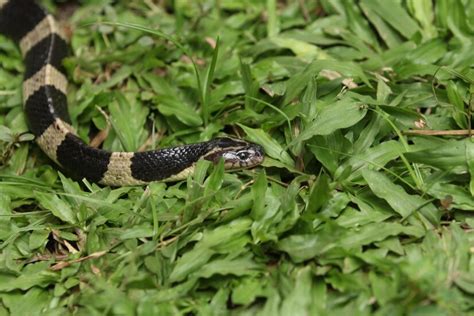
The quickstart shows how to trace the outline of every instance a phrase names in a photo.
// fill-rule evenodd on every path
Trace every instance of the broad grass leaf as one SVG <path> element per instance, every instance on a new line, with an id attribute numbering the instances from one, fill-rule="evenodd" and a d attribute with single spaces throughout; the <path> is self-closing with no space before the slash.
<path id="1" fill-rule="evenodd" d="M 123 240 L 141 238 L 152 237 L 154 232 L 152 226 L 150 225 L 145 224 L 141 225 L 138 225 L 131 228 L 126 229 L 122 230 L 121 234 L 120 234 L 119 238 Z"/>
<path id="2" fill-rule="evenodd" d="M 312 315 L 324 315 L 327 309 L 328 299 L 328 292 L 331 290 L 328 290 L 328 285 L 325 284 L 327 283 L 319 282 L 313 282 L 311 292 L 312 297 L 317 297 L 318 299 L 312 301 L 309 314 Z"/>
<path id="3" fill-rule="evenodd" d="M 156 292 L 152 292 L 151 295 L 147 295 L 147 298 L 155 304 L 158 303 L 163 303 L 169 304 L 169 302 L 173 300 L 180 299 L 185 296 L 196 286 L 197 280 L 196 278 L 191 279 L 173 286 L 160 289 Z"/>
<path id="4" fill-rule="evenodd" d="M 388 302 L 393 299 L 398 295 L 398 291 L 396 282 L 392 278 L 388 277 L 383 274 L 375 272 L 376 271 L 371 271 L 368 275 L 373 293 L 379 303 L 383 306 Z"/>
<path id="5" fill-rule="evenodd" d="M 416 151 L 416 145 L 411 147 L 412 151 L 405 154 L 405 156 L 409 161 L 423 164 L 433 166 L 440 169 L 449 171 L 453 173 L 466 173 L 468 168 L 466 156 L 466 144 L 471 141 L 467 139 L 465 140 L 450 140 L 432 148 Z"/>
<path id="6" fill-rule="evenodd" d="M 352 79 L 357 82 L 361 81 L 370 88 L 372 85 L 365 73 L 363 69 L 360 65 L 353 62 L 347 61 L 335 60 L 329 59 L 331 60 L 326 60 L 316 61 L 309 67 L 314 71 L 321 71 L 322 69 L 335 71 L 341 74 L 342 77 Z"/>
<path id="7" fill-rule="evenodd" d="M 344 6 L 345 11 L 347 18 L 348 27 L 351 32 L 355 34 L 359 37 L 366 43 L 372 47 L 378 50 L 378 43 L 366 19 L 364 19 L 357 5 L 354 3 L 347 2 Z"/>
<path id="8" fill-rule="evenodd" d="M 44 262 L 34 264 L 34 266 L 24 269 L 21 274 L 17 277 L 9 276 L 7 277 L 4 273 L 0 278 L 0 291 L 5 292 L 16 290 L 25 290 L 29 289 L 33 287 L 41 287 L 43 288 L 53 283 L 57 282 L 60 276 L 56 273 L 52 271 L 48 270 L 48 264 L 50 263 Z"/>
<path id="9" fill-rule="evenodd" d="M 464 278 L 468 274 L 473 275 L 469 271 L 469 238 L 457 223 L 453 223 L 448 227 L 442 227 L 436 231 L 427 231 L 427 232 L 420 247 L 406 247 L 407 254 L 400 266 L 403 273 L 407 275 L 417 275 L 418 282 L 424 286 L 429 293 L 435 293 L 438 295 L 444 295 L 448 290 L 449 294 L 446 298 L 451 297 L 452 293 L 456 292 L 452 285 L 456 284 L 462 288 L 466 287 L 467 292 L 472 291 L 472 278 Z"/>
<path id="10" fill-rule="evenodd" d="M 367 111 L 359 102 L 348 98 L 346 98 L 326 106 L 320 110 L 315 119 L 305 127 L 303 131 L 292 141 L 290 145 L 294 145 L 305 141 L 316 135 L 328 135 L 339 129 L 346 128 L 352 126 L 361 120 L 366 115 Z"/>
<path id="11" fill-rule="evenodd" d="M 402 42 L 401 36 L 383 19 L 377 14 L 376 14 L 374 10 L 363 1 L 360 1 L 359 5 L 367 18 L 372 24 L 381 38 L 382 38 L 386 45 L 390 48 L 395 47 L 399 47 Z"/>
<path id="12" fill-rule="evenodd" d="M 325 59 L 329 57 L 326 54 L 321 52 L 317 46 L 313 45 L 297 39 L 280 36 L 269 39 L 278 46 L 282 48 L 286 48 L 291 50 L 297 57 L 304 61 L 309 62 L 313 61 L 315 59 Z"/>
<path id="13" fill-rule="evenodd" d="M 351 249 L 377 242 L 384 240 L 390 236 L 397 236 L 401 234 L 420 238 L 425 234 L 425 230 L 421 227 L 389 222 L 381 222 L 383 223 L 369 224 L 360 228 L 352 229 L 339 238 L 339 242 L 341 246 L 347 249 Z"/>
<path id="14" fill-rule="evenodd" d="M 57 195 L 53 194 L 36 191 L 35 190 L 34 195 L 36 199 L 43 208 L 51 212 L 55 216 L 63 221 L 71 224 L 75 224 L 77 222 L 77 218 L 75 213 L 69 204 L 60 199 Z"/>
<path id="15" fill-rule="evenodd" d="M 325 60 L 317 60 L 308 65 L 303 71 L 292 76 L 287 82 L 287 89 L 281 105 L 285 105 L 293 101 L 307 87 L 311 80 L 319 74 L 323 69 L 330 70 L 340 73 L 343 77 L 350 78 L 356 81 L 360 80 L 364 82 L 367 86 L 371 87 L 371 84 L 361 67 L 356 63 L 345 61 L 327 59 Z"/>
<path id="16" fill-rule="evenodd" d="M 277 7 L 276 0 L 268 0 L 267 2 L 266 0 L 267 16 L 267 35 L 270 39 L 274 37 L 279 33 L 280 29 L 279 16 L 277 12 Z"/>
<path id="17" fill-rule="evenodd" d="M 0 240 L 4 240 L 7 239 L 10 234 L 12 229 L 11 230 L 10 222 L 11 222 L 10 218 L 13 212 L 13 208 L 12 206 L 11 199 L 8 195 L 2 194 L 0 196 Z M 2 248 L 1 246 L 0 249 Z"/>
<path id="18" fill-rule="evenodd" d="M 237 304 L 246 305 L 251 304 L 257 297 L 261 296 L 264 292 L 264 280 L 259 278 L 252 278 L 248 277 L 250 278 L 245 278 L 233 289 L 231 298 L 233 303 Z"/>
<path id="19" fill-rule="evenodd" d="M 199 247 L 197 246 L 191 251 L 186 252 L 181 258 L 179 258 L 169 278 L 170 282 L 174 282 L 181 281 L 187 277 L 191 273 L 198 270 L 208 262 L 214 253 L 211 249 L 204 247 Z"/>
<path id="20" fill-rule="evenodd" d="M 446 88 L 448 98 L 453 107 L 453 111 L 452 116 L 459 128 L 464 129 L 468 128 L 467 117 L 467 113 L 465 113 L 463 98 L 457 86 L 454 82 L 450 80 Z"/>
<path id="21" fill-rule="evenodd" d="M 415 126 L 415 122 L 423 119 L 423 118 L 420 114 L 415 111 L 408 109 L 400 107 L 391 106 L 387 106 L 381 105 L 383 106 L 379 106 L 379 109 L 388 114 L 395 120 L 408 127 L 414 128 Z"/>
<path id="22" fill-rule="evenodd" d="M 169 277 L 170 282 L 174 282 L 183 280 L 191 273 L 198 270 L 201 267 L 205 265 L 216 252 L 213 248 L 229 243 L 236 238 L 248 232 L 251 222 L 249 219 L 244 218 L 235 220 L 225 225 L 220 226 L 216 229 L 204 232 L 201 240 L 196 244 L 192 250 L 186 252 L 183 256 L 178 259 L 174 268 Z"/>
<path id="23" fill-rule="evenodd" d="M 228 222 L 242 216 L 251 210 L 253 206 L 253 197 L 251 193 L 246 193 L 239 197 L 228 201 L 228 202 L 223 205 L 223 209 L 228 209 L 229 211 L 225 213 L 219 222 Z"/>
<path id="24" fill-rule="evenodd" d="M 277 235 L 278 235 L 293 228 L 294 226 L 300 218 L 301 210 L 301 206 L 297 202 L 299 198 L 300 191 L 301 181 L 307 177 L 303 176 L 300 178 L 295 178 L 284 192 L 284 187 L 277 186 L 273 186 L 276 195 L 279 196 L 280 203 L 281 203 L 279 211 L 273 219 L 274 229 Z"/>
<path id="25" fill-rule="evenodd" d="M 465 189 L 461 186 L 453 184 L 437 182 L 428 186 L 428 194 L 440 200 L 444 200 L 448 197 L 452 198 L 451 207 L 462 210 L 469 211 L 474 211 L 474 199 L 472 195 Z"/>
<path id="26" fill-rule="evenodd" d="M 148 109 L 138 102 L 132 105 L 123 94 L 117 92 L 115 95 L 116 102 L 113 102 L 108 106 L 111 114 L 110 120 L 115 131 L 119 137 L 125 151 L 136 151 L 146 137 L 147 134 L 144 127 L 148 113 Z"/>
<path id="27" fill-rule="evenodd" d="M 218 164 L 214 166 L 213 170 L 208 178 L 206 179 L 205 184 L 204 194 L 205 196 L 213 194 L 218 191 L 221 187 L 224 180 L 224 162 L 221 158 Z"/>
<path id="28" fill-rule="evenodd" d="M 166 116 L 174 116 L 183 123 L 190 126 L 199 126 L 203 124 L 202 118 L 201 117 L 194 108 L 181 98 L 179 90 L 164 79 L 148 73 L 143 75 L 143 77 L 151 86 L 156 95 L 157 106 L 160 112 L 161 113 Z"/>
<path id="29" fill-rule="evenodd" d="M 340 165 L 340 161 L 344 160 L 347 156 L 343 154 L 351 148 L 346 147 L 348 142 L 343 136 L 341 132 L 336 131 L 335 133 L 325 136 L 315 136 L 306 142 L 301 142 L 301 145 L 306 145 L 313 154 L 316 159 L 328 170 L 331 175 L 334 175 L 336 171 Z"/>
<path id="30" fill-rule="evenodd" d="M 466 159 L 470 176 L 469 188 L 471 196 L 474 196 L 474 144 L 471 142 L 467 142 L 466 145 Z"/>
<path id="31" fill-rule="evenodd" d="M 119 69 L 119 70 L 114 73 L 113 74 L 110 78 L 101 84 L 93 87 L 96 91 L 102 91 L 113 87 L 121 83 L 131 76 L 133 68 L 128 66 L 124 65 Z"/>
<path id="32" fill-rule="evenodd" d="M 280 200 L 277 197 L 270 188 L 264 196 L 259 197 L 259 199 L 264 201 L 264 208 L 260 214 L 256 214 L 256 213 L 252 211 L 252 214 L 255 220 L 252 224 L 251 231 L 254 242 L 257 243 L 265 242 L 271 240 L 276 241 L 278 238 L 276 229 L 276 225 L 281 221 L 283 212 L 279 212 L 281 204 Z"/>
<path id="33" fill-rule="evenodd" d="M 257 181 L 252 188 L 252 193 L 254 197 L 254 207 L 251 214 L 254 221 L 252 224 L 251 231 L 254 242 L 258 243 L 272 240 L 276 241 L 279 234 L 292 228 L 295 224 L 299 217 L 299 210 L 296 201 L 299 189 L 298 180 L 293 182 L 286 188 L 276 184 L 268 186 L 266 181 L 261 181 L 262 177 L 260 174 Z"/>
<path id="34" fill-rule="evenodd" d="M 255 275 L 264 269 L 264 265 L 258 263 L 248 255 L 238 258 L 234 258 L 231 254 L 225 258 L 213 260 L 206 264 L 193 274 L 193 277 L 198 277 L 209 278 L 216 275 L 231 275 L 240 276 L 251 275 Z"/>
<path id="35" fill-rule="evenodd" d="M 174 96 L 166 95 L 160 95 L 155 98 L 158 100 L 158 108 L 161 114 L 168 116 L 174 116 L 183 123 L 190 126 L 199 126 L 203 123 L 201 118 L 198 112 L 186 103 L 178 99 Z"/>
<path id="36" fill-rule="evenodd" d="M 212 162 L 202 159 L 200 159 L 196 164 L 193 175 L 193 179 L 201 186 L 203 184 L 206 177 L 208 171 L 211 166 Z M 202 191 L 202 186 L 199 190 Z"/>
<path id="37" fill-rule="evenodd" d="M 349 179 L 354 179 L 360 176 L 362 171 L 368 168 L 376 169 L 377 170 L 382 168 L 389 162 L 398 158 L 400 154 L 404 152 L 404 147 L 400 142 L 396 141 L 387 141 L 373 147 L 369 148 L 363 152 L 354 155 L 349 158 L 349 160 L 340 166 L 341 169 L 345 168 L 350 165 L 352 172 Z"/>
<path id="38" fill-rule="evenodd" d="M 246 234 L 242 234 L 225 243 L 220 244 L 212 248 L 219 254 L 224 254 L 228 255 L 233 258 L 234 257 L 240 257 L 240 255 L 244 255 L 246 251 L 246 245 L 250 243 L 251 241 L 250 235 Z"/>
<path id="39" fill-rule="evenodd" d="M 304 235 L 298 235 L 294 234 L 286 238 L 281 239 L 277 244 L 279 250 L 287 253 L 291 257 L 293 261 L 297 263 L 302 262 L 323 254 L 336 246 L 334 239 L 328 239 L 327 236 L 306 234 Z"/>
<path id="40" fill-rule="evenodd" d="M 61 184 L 65 193 L 69 194 L 84 195 L 78 182 L 74 181 L 73 179 L 69 178 L 62 173 L 58 172 L 59 177 L 61 181 Z"/>
<path id="41" fill-rule="evenodd" d="M 392 94 L 392 91 L 388 85 L 380 78 L 378 78 L 377 83 L 377 92 L 376 97 L 378 102 L 382 103 L 386 103 L 387 100 L 390 94 Z"/>
<path id="42" fill-rule="evenodd" d="M 411 38 L 414 34 L 420 30 L 417 24 L 408 14 L 406 10 L 402 7 L 400 3 L 395 0 L 363 0 L 362 3 L 373 11 L 402 35 L 407 39 Z"/>
<path id="43" fill-rule="evenodd" d="M 244 217 L 233 221 L 225 225 L 217 227 L 216 229 L 205 232 L 202 239 L 201 243 L 207 247 L 213 247 L 224 244 L 232 240 L 238 236 L 245 234 L 250 228 L 252 221 L 248 218 Z"/>
<path id="44" fill-rule="evenodd" d="M 318 99 L 318 84 L 317 80 L 314 76 L 307 84 L 302 95 L 301 99 L 302 107 L 302 111 L 305 117 L 310 118 L 311 118 L 315 117 L 317 109 L 314 105 L 315 105 Z M 299 152 L 299 150 L 296 151 Z"/>
<path id="45" fill-rule="evenodd" d="M 276 244 L 278 249 L 287 253 L 291 257 L 294 262 L 301 262 L 321 255 L 338 246 L 338 239 L 334 238 L 334 236 L 342 236 L 345 230 L 334 224 L 327 224 L 316 234 L 293 234 L 285 238 L 280 239 Z"/>
<path id="46" fill-rule="evenodd" d="M 305 214 L 315 215 L 320 208 L 327 202 L 328 202 L 331 196 L 330 180 L 328 176 L 322 173 L 318 178 L 313 184 L 309 195 L 305 211 Z"/>
<path id="47" fill-rule="evenodd" d="M 43 191 L 47 188 L 47 184 L 35 181 L 23 181 L 26 179 L 23 177 L 15 176 L 10 178 L 9 176 L 7 177 L 2 177 L 0 183 L 0 193 L 10 196 L 11 199 L 19 199 L 17 198 L 26 199 L 31 198 L 31 192 L 36 190 L 39 191 Z"/>
<path id="48" fill-rule="evenodd" d="M 214 74 L 219 53 L 219 38 L 217 38 L 213 52 L 212 58 L 204 77 L 203 82 L 198 82 L 198 86 L 201 90 L 201 103 L 204 120 L 205 125 L 209 124 L 208 123 L 210 112 L 211 87 L 211 85 L 214 79 Z M 198 81 L 200 80 L 200 76 L 198 76 Z"/>
<path id="49" fill-rule="evenodd" d="M 265 173 L 261 171 L 258 175 L 253 185 L 251 190 L 253 198 L 252 218 L 257 221 L 265 217 L 265 203 L 268 184 Z"/>
<path id="50" fill-rule="evenodd" d="M 457 286 L 464 291 L 471 294 L 472 296 L 474 293 L 474 278 L 472 274 L 472 273 L 466 271 L 466 272 L 459 273 L 454 281 Z"/>
<path id="51" fill-rule="evenodd" d="M 252 107 L 255 102 L 254 98 L 257 98 L 258 94 L 259 86 L 258 82 L 255 81 L 252 75 L 252 71 L 249 63 L 244 61 L 240 58 L 240 65 L 241 79 L 242 83 L 245 93 L 246 99 L 245 97 L 245 102 L 246 108 Z"/>
<path id="52" fill-rule="evenodd" d="M 0 125 L 0 141 L 7 142 L 13 142 L 15 137 L 14 138 L 14 134 L 12 130 L 6 126 L 2 125 Z"/>
<path id="53" fill-rule="evenodd" d="M 409 61 L 416 64 L 431 64 L 436 62 L 440 59 L 445 55 L 447 50 L 447 46 L 446 42 L 441 39 L 434 39 L 423 43 L 416 48 L 410 51 L 406 54 L 404 58 Z"/>
<path id="54" fill-rule="evenodd" d="M 401 80 L 411 78 L 416 75 L 423 76 L 427 76 L 435 74 L 439 67 L 435 65 L 431 64 L 418 64 L 408 60 L 398 64 L 394 66 L 394 71 L 396 71 L 399 79 Z"/>
<path id="55" fill-rule="evenodd" d="M 292 172 L 298 173 L 299 172 L 296 168 L 296 166 L 294 166 L 292 167 L 282 163 L 279 161 L 270 157 L 267 155 L 261 165 L 262 166 L 267 168 L 272 167 L 280 168 L 282 169 L 286 169 Z"/>
<path id="56" fill-rule="evenodd" d="M 28 145 L 25 143 L 20 144 L 17 149 L 10 158 L 10 167 L 15 173 L 16 174 L 21 174 L 24 172 L 27 167 L 28 158 L 30 153 L 30 149 Z"/>
<path id="57" fill-rule="evenodd" d="M 294 272 L 294 285 L 290 292 L 286 296 L 282 303 L 281 310 L 281 315 L 306 315 L 309 307 L 313 299 L 311 295 L 310 296 L 312 286 L 313 274 L 310 266 L 306 266 L 299 269 Z"/>
<path id="58" fill-rule="evenodd" d="M 238 124 L 245 132 L 250 140 L 262 146 L 265 150 L 265 154 L 279 161 L 290 168 L 292 168 L 294 165 L 293 159 L 291 157 L 283 148 L 278 142 L 273 139 L 266 133 L 260 129 L 254 129 L 241 124 Z"/>
<path id="59" fill-rule="evenodd" d="M 349 207 L 347 207 L 344 211 L 335 221 L 340 226 L 349 228 L 362 226 L 371 223 L 377 223 L 382 222 L 393 216 L 388 212 L 381 212 L 377 209 L 371 208 L 366 207 L 368 205 L 366 203 L 364 208 L 359 210 Z M 353 198 L 352 198 L 353 202 L 360 204 L 365 202 Z"/>
<path id="60" fill-rule="evenodd" d="M 384 199 L 392 208 L 396 213 L 400 214 L 402 218 L 406 218 L 417 211 L 421 211 L 426 218 L 433 224 L 438 224 L 440 215 L 436 207 L 428 201 L 417 195 L 410 195 L 400 186 L 395 184 L 383 173 L 368 169 L 362 170 L 362 175 L 366 181 L 373 193 L 380 198 Z"/>
<path id="61" fill-rule="evenodd" d="M 400 239 L 396 236 L 388 238 L 386 240 L 379 242 L 376 243 L 376 246 L 380 248 L 389 250 L 401 256 L 405 254 L 405 252 L 401 242 L 400 243 Z"/>
<path id="62" fill-rule="evenodd" d="M 3 308 L 0 309 L 4 315 L 41 315 L 41 311 L 49 310 L 50 305 L 50 301 L 55 298 L 52 293 L 48 292 L 43 289 L 38 287 L 34 287 L 23 293 L 16 291 L 1 294 L 2 301 L 2 305 L 9 309 L 7 310 Z"/>
<path id="63" fill-rule="evenodd" d="M 432 38 L 438 35 L 437 29 L 433 22 L 434 22 L 434 4 L 429 0 L 408 0 L 407 4 L 410 11 L 419 22 L 422 28 L 422 33 L 424 38 Z"/>
<path id="64" fill-rule="evenodd" d="M 289 254 L 293 261 L 300 262 L 311 259 L 318 256 L 321 256 L 335 248 L 341 247 L 347 249 L 356 249 L 359 247 L 384 240 L 391 236 L 406 235 L 413 236 L 418 238 L 424 235 L 425 231 L 422 228 L 414 226 L 407 226 L 396 223 L 383 222 L 366 225 L 360 228 L 350 229 L 344 229 L 335 225 L 329 228 L 327 226 L 316 234 L 292 235 L 279 241 L 277 245 L 279 249 Z"/>
<path id="65" fill-rule="evenodd" d="M 453 34 L 460 39 L 462 43 L 469 44 L 466 42 L 469 37 L 469 34 L 472 34 L 472 24 L 469 24 L 468 21 L 472 21 L 472 11 L 467 11 L 461 0 L 454 0 L 450 1 L 446 1 L 449 9 L 447 11 L 447 25 Z M 440 2 L 445 2 L 444 0 Z"/>
<path id="66" fill-rule="evenodd" d="M 349 194 L 343 192 L 333 191 L 330 199 L 324 204 L 319 213 L 322 218 L 334 218 L 340 215 L 347 207 L 350 202 Z M 317 220 L 314 222 L 316 223 L 319 221 Z"/>
<path id="67" fill-rule="evenodd" d="M 41 230 L 36 230 L 32 232 L 32 233 L 29 237 L 28 246 L 32 249 L 36 249 L 46 245 L 48 241 L 48 238 L 50 234 L 50 230 L 49 230 L 45 228 Z"/>

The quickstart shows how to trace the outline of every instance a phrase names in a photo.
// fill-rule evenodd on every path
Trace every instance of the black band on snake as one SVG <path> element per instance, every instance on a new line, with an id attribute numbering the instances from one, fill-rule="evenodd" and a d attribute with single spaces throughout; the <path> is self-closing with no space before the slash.
<path id="1" fill-rule="evenodd" d="M 174 181 L 183 179 L 193 172 L 196 163 L 200 158 L 216 162 L 223 157 L 225 169 L 238 169 L 252 167 L 261 163 L 264 156 L 262 147 L 242 140 L 224 137 L 204 142 L 145 152 L 112 152 L 87 146 L 77 135 L 71 125 L 68 112 L 66 92 L 68 83 L 61 60 L 67 55 L 67 43 L 66 38 L 53 17 L 31 0 L 0 0 L 0 32 L 13 39 L 19 44 L 25 63 L 25 76 L 23 84 L 23 96 L 24 108 L 31 132 L 35 135 L 37 144 L 51 159 L 70 173 L 93 182 L 114 186 L 145 184 L 152 181 Z"/>

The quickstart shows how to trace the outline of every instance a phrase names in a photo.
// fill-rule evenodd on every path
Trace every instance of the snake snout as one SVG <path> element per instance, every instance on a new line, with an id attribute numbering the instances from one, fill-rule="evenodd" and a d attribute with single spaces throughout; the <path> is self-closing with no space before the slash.
<path id="1" fill-rule="evenodd" d="M 251 168 L 261 164 L 263 162 L 265 154 L 262 146 L 239 139 L 223 138 L 218 138 L 209 142 L 211 150 L 203 158 L 217 164 L 221 158 L 224 160 L 225 169 L 232 170 L 248 168 Z"/>
<path id="2" fill-rule="evenodd" d="M 263 147 L 257 144 L 252 143 L 237 152 L 236 155 L 239 159 L 238 163 L 240 168 L 248 168 L 253 167 L 259 165 L 263 162 L 265 154 L 264 151 Z"/>
<path id="3" fill-rule="evenodd" d="M 253 144 L 249 146 L 247 150 L 250 152 L 253 157 L 254 165 L 257 165 L 263 162 L 265 155 L 265 153 L 263 147 L 257 144 Z"/>
<path id="4" fill-rule="evenodd" d="M 255 152 L 255 155 L 263 159 L 265 155 L 265 153 L 263 147 L 257 144 L 253 144 L 252 148 Z"/>

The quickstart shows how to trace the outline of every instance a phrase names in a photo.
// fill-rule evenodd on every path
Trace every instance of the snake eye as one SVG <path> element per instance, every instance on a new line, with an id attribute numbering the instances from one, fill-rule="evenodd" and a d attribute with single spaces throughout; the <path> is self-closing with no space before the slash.
<path id="1" fill-rule="evenodd" d="M 248 152 L 239 152 L 237 155 L 240 160 L 245 160 L 249 159 L 250 155 Z"/>

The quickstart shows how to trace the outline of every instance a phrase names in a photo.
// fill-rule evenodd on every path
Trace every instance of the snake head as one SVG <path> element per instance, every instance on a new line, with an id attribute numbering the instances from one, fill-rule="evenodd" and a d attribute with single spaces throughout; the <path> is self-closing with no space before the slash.
<path id="1" fill-rule="evenodd" d="M 229 170 L 236 169 L 250 168 L 258 165 L 262 163 L 264 159 L 264 149 L 259 145 L 239 139 L 235 139 L 227 137 L 220 138 L 216 138 L 210 142 L 210 151 L 203 158 L 217 164 L 221 158 L 224 160 L 224 167 Z"/>

